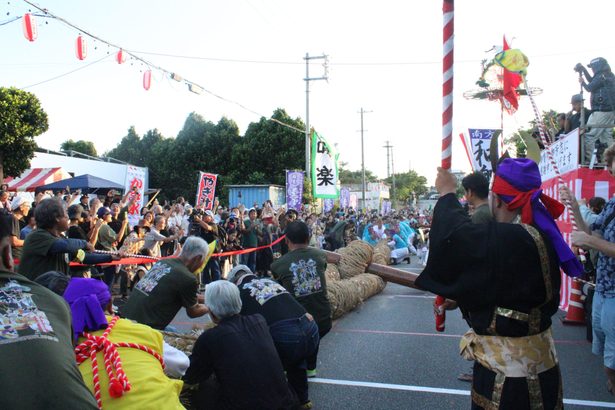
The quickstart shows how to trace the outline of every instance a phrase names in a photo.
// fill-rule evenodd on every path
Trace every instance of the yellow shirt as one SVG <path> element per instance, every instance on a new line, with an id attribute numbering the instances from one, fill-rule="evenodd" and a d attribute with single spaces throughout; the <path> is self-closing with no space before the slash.
<path id="1" fill-rule="evenodd" d="M 117 347 L 121 359 L 122 365 L 132 389 L 119 398 L 111 398 L 109 394 L 109 379 L 105 370 L 103 352 L 98 352 L 97 359 L 101 389 L 102 406 L 105 410 L 124 409 L 184 409 L 179 400 L 179 396 L 183 385 L 182 381 L 168 378 L 164 373 L 161 365 L 157 358 L 146 352 L 133 348 Z M 125 319 L 119 319 L 109 334 L 109 339 L 113 342 L 125 342 L 141 344 L 150 348 L 162 355 L 163 351 L 163 341 L 161 333 L 147 326 L 135 323 Z M 92 365 L 91 360 L 87 359 L 79 365 L 79 369 L 87 386 L 94 395 Z M 91 333 L 97 336 L 103 335 L 104 329 Z M 78 343 L 84 342 L 84 338 L 80 337 Z M 107 316 L 109 322 L 113 317 Z"/>

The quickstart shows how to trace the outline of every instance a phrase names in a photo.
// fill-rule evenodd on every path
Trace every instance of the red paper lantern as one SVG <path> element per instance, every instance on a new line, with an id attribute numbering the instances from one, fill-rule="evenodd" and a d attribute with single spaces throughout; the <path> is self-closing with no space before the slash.
<path id="1" fill-rule="evenodd" d="M 145 90 L 149 90 L 151 85 L 151 74 L 152 74 L 151 70 L 148 70 L 144 72 L 143 79 L 143 86 Z"/>
<path id="2" fill-rule="evenodd" d="M 86 40 L 83 36 L 79 35 L 76 41 L 76 55 L 79 60 L 84 60 L 87 56 L 87 45 Z"/>
<path id="3" fill-rule="evenodd" d="M 32 43 L 36 39 L 38 34 L 37 29 L 35 18 L 30 13 L 26 13 L 23 17 L 23 30 L 25 38 Z"/>
<path id="4" fill-rule="evenodd" d="M 123 64 L 126 60 L 126 55 L 121 48 L 117 53 L 116 58 L 117 63 L 119 64 Z"/>

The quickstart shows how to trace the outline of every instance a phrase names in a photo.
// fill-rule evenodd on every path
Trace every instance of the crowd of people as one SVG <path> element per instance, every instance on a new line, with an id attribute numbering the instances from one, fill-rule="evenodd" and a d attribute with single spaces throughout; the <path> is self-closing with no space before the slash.
<path id="1" fill-rule="evenodd" d="M 33 377 L 33 371 L 53 390 L 1 395 L 0 407 L 12 408 L 35 403 L 46 408 L 131 408 L 164 402 L 164 408 L 182 408 L 179 398 L 183 382 L 200 385 L 194 399 L 197 408 L 261 409 L 310 408 L 307 377 L 315 377 L 319 342 L 331 330 L 331 311 L 326 292 L 326 258 L 321 249 L 335 250 L 360 237 L 373 244 L 384 241 L 392 248 L 392 263 L 408 261 L 410 253 L 426 257 L 430 212 L 405 209 L 385 215 L 357 212 L 350 208 L 319 214 L 273 207 L 272 201 L 247 209 L 243 206 L 225 208 L 216 203 L 213 211 L 190 205 L 182 198 L 160 204 L 156 199 L 142 209 L 138 222 L 129 228 L 128 209 L 134 206 L 130 191 L 124 197 L 112 191 L 102 196 L 77 192 L 38 193 L 32 202 L 23 195 L 11 196 L 5 188 L 0 194 L 0 236 L 3 253 L 0 274 L 0 304 L 2 311 L 2 347 L 8 356 L 15 352 L 31 357 L 19 366 L 19 380 Z M 190 358 L 164 342 L 159 331 L 175 331 L 171 322 L 182 308 L 192 319 L 208 315 L 216 326 L 199 337 Z M 12 359 L 2 364 L 0 379 L 16 372 Z M 149 257 L 136 264 L 120 264 L 120 258 L 136 256 Z M 224 257 L 211 257 L 212 252 L 248 251 Z M 49 353 L 55 360 L 34 362 Z M 253 376 L 246 378 L 245 367 Z M 62 396 L 59 390 L 71 392 Z"/>

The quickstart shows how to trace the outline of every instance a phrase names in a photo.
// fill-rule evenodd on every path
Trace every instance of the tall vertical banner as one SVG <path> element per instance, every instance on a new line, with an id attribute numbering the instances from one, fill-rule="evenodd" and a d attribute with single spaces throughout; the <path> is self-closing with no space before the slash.
<path id="1" fill-rule="evenodd" d="M 358 198 L 357 194 L 351 194 L 349 200 L 349 206 L 352 208 L 356 210 L 358 205 Z"/>
<path id="2" fill-rule="evenodd" d="M 469 137 L 470 141 L 469 146 L 470 154 L 470 158 L 473 170 L 483 173 L 489 181 L 493 172 L 490 158 L 490 146 L 493 138 L 497 139 L 502 130 L 495 129 L 469 129 Z"/>
<path id="3" fill-rule="evenodd" d="M 215 190 L 217 179 L 217 175 L 215 174 L 205 173 L 200 170 L 196 198 L 196 207 L 201 207 L 205 210 L 212 210 L 215 198 Z"/>
<path id="4" fill-rule="evenodd" d="M 312 142 L 312 158 L 311 167 L 313 195 L 316 198 L 336 198 L 339 196 L 338 183 L 338 175 L 337 158 L 338 156 L 322 136 L 319 135 L 313 130 L 311 138 Z"/>
<path id="5" fill-rule="evenodd" d="M 145 169 L 143 168 L 132 166 L 128 166 L 127 168 L 125 184 L 125 192 L 129 193 L 128 200 L 133 202 L 128 209 L 127 213 L 129 225 L 133 226 L 138 224 L 140 217 L 140 211 L 144 204 L 144 191 Z"/>
<path id="6" fill-rule="evenodd" d="M 350 190 L 347 188 L 342 188 L 340 191 L 340 207 L 343 209 L 348 208 L 350 205 Z"/>
<path id="7" fill-rule="evenodd" d="M 329 212 L 333 209 L 334 205 L 334 200 L 331 198 L 328 198 L 324 199 L 324 205 L 323 203 L 324 208 L 324 212 L 327 213 Z"/>
<path id="8" fill-rule="evenodd" d="M 304 173 L 303 171 L 292 171 L 286 170 L 286 202 L 287 210 L 293 209 L 300 213 L 301 212 L 303 191 Z"/>

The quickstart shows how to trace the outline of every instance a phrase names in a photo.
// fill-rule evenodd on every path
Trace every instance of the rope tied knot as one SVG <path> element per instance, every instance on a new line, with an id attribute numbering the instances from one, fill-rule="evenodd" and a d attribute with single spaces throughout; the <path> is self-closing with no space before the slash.
<path id="1" fill-rule="evenodd" d="M 92 364 L 94 396 L 95 396 L 99 409 L 102 409 L 102 401 L 100 389 L 100 383 L 97 357 L 97 353 L 102 351 L 104 360 L 105 370 L 109 379 L 109 395 L 113 398 L 118 398 L 131 390 L 131 386 L 123 369 L 119 353 L 117 348 L 121 347 L 134 348 L 150 354 L 156 358 L 160 363 L 163 369 L 165 368 L 164 360 L 160 354 L 147 346 L 135 343 L 120 342 L 116 343 L 112 342 L 108 337 L 111 331 L 119 319 L 118 316 L 113 317 L 104 333 L 99 336 L 93 335 L 84 331 L 82 336 L 87 339 L 74 348 L 77 364 L 79 365 L 89 358 Z"/>

